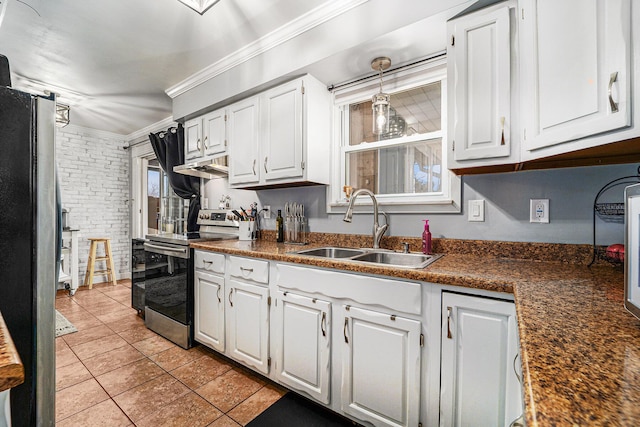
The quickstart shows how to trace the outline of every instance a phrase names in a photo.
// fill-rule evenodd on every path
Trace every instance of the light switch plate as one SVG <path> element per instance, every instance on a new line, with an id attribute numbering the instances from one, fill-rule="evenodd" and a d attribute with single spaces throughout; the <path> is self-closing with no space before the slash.
<path id="1" fill-rule="evenodd" d="M 530 223 L 550 223 L 549 214 L 549 199 L 530 199 Z"/>
<path id="2" fill-rule="evenodd" d="M 271 217 L 271 210 L 270 205 L 265 205 L 263 208 L 265 209 L 264 214 L 264 218 L 266 219 L 270 219 Z"/>
<path id="3" fill-rule="evenodd" d="M 468 222 L 485 222 L 484 216 L 485 204 L 485 200 L 468 200 Z"/>

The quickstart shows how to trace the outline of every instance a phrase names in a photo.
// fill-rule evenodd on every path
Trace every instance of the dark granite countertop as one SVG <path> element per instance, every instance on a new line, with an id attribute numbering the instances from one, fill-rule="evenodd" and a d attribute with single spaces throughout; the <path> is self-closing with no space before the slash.
<path id="1" fill-rule="evenodd" d="M 24 381 L 24 369 L 16 348 L 15 347 L 1 313 L 0 316 L 0 392 L 14 387 L 23 383 Z"/>
<path id="2" fill-rule="evenodd" d="M 415 270 L 373 266 L 367 264 L 299 256 L 289 252 L 300 250 L 299 246 L 260 240 L 255 242 L 243 241 L 206 242 L 191 244 L 193 248 L 336 269 L 487 290 L 514 294 L 519 328 L 527 424 L 532 426 L 634 425 L 640 423 L 640 322 L 623 308 L 623 271 L 605 264 L 588 268 L 584 263 L 572 264 L 564 262 L 499 257 L 499 251 L 486 255 L 487 251 L 468 250 L 464 253 L 449 253 L 425 269 Z M 550 259 L 555 258 L 549 251 L 567 251 L 562 245 L 530 244 L 531 251 L 544 249 Z M 526 252 L 527 244 L 507 243 L 512 254 L 515 246 Z M 435 243 L 434 250 L 452 245 Z M 359 247 L 353 241 L 341 246 Z M 326 241 L 304 247 L 322 246 Z M 411 250 L 418 250 L 413 240 Z"/>

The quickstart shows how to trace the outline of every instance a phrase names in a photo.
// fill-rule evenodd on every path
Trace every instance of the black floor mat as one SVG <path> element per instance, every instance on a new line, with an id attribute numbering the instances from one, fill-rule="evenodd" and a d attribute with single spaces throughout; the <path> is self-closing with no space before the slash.
<path id="1" fill-rule="evenodd" d="M 249 423 L 246 427 L 325 427 L 352 427 L 357 424 L 350 421 L 310 401 L 291 392 L 289 392 Z"/>

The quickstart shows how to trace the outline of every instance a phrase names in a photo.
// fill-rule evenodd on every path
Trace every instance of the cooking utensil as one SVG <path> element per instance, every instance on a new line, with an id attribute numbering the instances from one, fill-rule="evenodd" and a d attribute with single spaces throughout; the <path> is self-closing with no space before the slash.
<path id="1" fill-rule="evenodd" d="M 244 220 L 242 215 L 236 210 L 232 210 L 232 213 L 237 217 L 239 221 L 243 221 Z"/>

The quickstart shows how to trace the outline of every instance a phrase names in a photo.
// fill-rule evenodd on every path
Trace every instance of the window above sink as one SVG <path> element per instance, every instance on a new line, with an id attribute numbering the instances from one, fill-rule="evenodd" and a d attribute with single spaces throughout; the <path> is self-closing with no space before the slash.
<path id="1" fill-rule="evenodd" d="M 446 114 L 446 62 L 441 58 L 411 68 L 405 68 L 385 75 L 382 90 L 391 95 L 390 130 L 385 134 L 375 135 L 372 130 L 372 120 L 371 95 L 378 91 L 377 81 L 370 81 L 334 91 L 336 123 L 341 123 L 336 130 L 333 140 L 333 171 L 331 184 L 328 190 L 328 213 L 344 212 L 348 203 L 345 186 L 354 190 L 362 188 L 372 191 L 386 212 L 396 213 L 409 212 L 460 212 L 461 180 L 446 168 Z M 356 204 L 356 210 L 370 210 L 371 202 L 364 199 Z"/>

